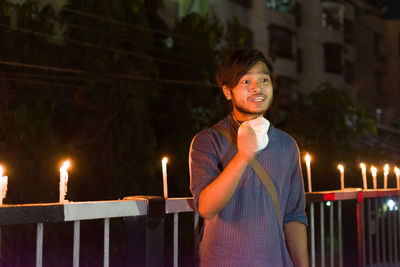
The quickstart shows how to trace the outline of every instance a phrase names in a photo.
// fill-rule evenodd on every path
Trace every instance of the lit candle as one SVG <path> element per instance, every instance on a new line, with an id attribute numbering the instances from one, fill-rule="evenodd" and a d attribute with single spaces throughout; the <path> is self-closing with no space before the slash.
<path id="1" fill-rule="evenodd" d="M 395 170 L 396 178 L 397 189 L 399 189 L 400 187 L 400 180 L 399 182 L 400 176 L 400 170 L 396 167 L 393 169 Z"/>
<path id="2" fill-rule="evenodd" d="M 163 157 L 162 162 L 162 167 L 163 183 L 163 187 L 164 199 L 167 199 L 168 197 L 168 192 L 167 175 L 167 167 L 168 159 L 167 157 Z"/>
<path id="3" fill-rule="evenodd" d="M 311 168 L 310 164 L 311 160 L 311 156 L 308 154 L 306 154 L 305 158 L 307 171 L 308 183 L 308 191 L 311 192 L 312 192 L 311 174 Z"/>
<path id="4" fill-rule="evenodd" d="M 363 186 L 364 190 L 367 190 L 368 188 L 367 182 L 366 171 L 366 165 L 364 163 L 360 163 L 360 167 L 362 171 Z"/>
<path id="5" fill-rule="evenodd" d="M 338 167 L 339 170 L 341 175 L 340 176 L 341 186 L 341 190 L 345 189 L 344 188 L 344 166 L 341 164 L 339 164 Z"/>
<path id="6" fill-rule="evenodd" d="M 371 167 L 371 172 L 373 179 L 373 188 L 376 189 L 377 189 L 377 171 L 376 167 L 372 166 Z"/>
<path id="7" fill-rule="evenodd" d="M 66 160 L 68 161 L 64 161 L 64 162 L 60 169 L 60 175 L 59 194 L 59 202 L 61 203 L 65 202 L 65 198 L 67 191 L 68 175 L 68 171 L 67 171 L 70 166 L 70 161 Z"/>
<path id="8" fill-rule="evenodd" d="M 3 201 L 6 195 L 8 182 L 8 178 L 7 176 L 3 176 L 4 170 L 2 166 L 0 166 L 0 205 L 3 205 Z"/>
<path id="9" fill-rule="evenodd" d="M 390 165 L 386 164 L 384 166 L 384 189 L 387 189 L 387 185 L 389 170 L 389 166 Z"/>

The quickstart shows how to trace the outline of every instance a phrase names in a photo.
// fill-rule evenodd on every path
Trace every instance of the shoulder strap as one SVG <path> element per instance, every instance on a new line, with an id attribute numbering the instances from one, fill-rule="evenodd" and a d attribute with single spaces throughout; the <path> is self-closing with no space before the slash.
<path id="1" fill-rule="evenodd" d="M 269 193 L 273 202 L 278 216 L 281 229 L 283 229 L 283 225 L 282 218 L 280 212 L 278 196 L 276 189 L 271 179 L 266 171 L 263 167 L 258 161 L 255 157 L 249 164 L 252 168 L 263 184 Z M 217 131 L 228 141 L 235 147 L 237 147 L 236 136 L 233 132 L 219 125 L 214 125 L 213 128 Z"/>

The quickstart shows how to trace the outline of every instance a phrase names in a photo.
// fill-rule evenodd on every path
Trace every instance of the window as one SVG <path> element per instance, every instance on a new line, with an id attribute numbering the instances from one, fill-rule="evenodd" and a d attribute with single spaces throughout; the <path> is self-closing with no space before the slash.
<path id="1" fill-rule="evenodd" d="M 342 7 L 340 4 L 330 1 L 325 1 L 327 2 L 322 2 L 322 15 L 321 13 L 322 19 L 322 26 L 329 29 L 338 30 L 342 30 L 343 20 L 343 16 Z"/>
<path id="2" fill-rule="evenodd" d="M 384 73 L 382 71 L 378 70 L 376 70 L 374 74 L 375 82 L 375 88 L 376 104 L 377 106 L 381 106 L 383 103 L 383 99 L 384 95 L 383 86 Z"/>
<path id="3" fill-rule="evenodd" d="M 294 7 L 294 12 L 295 16 L 296 24 L 297 27 L 301 27 L 301 21 L 302 23 L 301 18 L 301 4 L 297 2 L 296 3 Z"/>
<path id="4" fill-rule="evenodd" d="M 350 19 L 345 19 L 344 24 L 344 42 L 347 44 L 353 44 L 354 42 L 354 25 L 353 21 L 349 20 Z"/>
<path id="5" fill-rule="evenodd" d="M 373 51 L 377 60 L 381 61 L 385 61 L 385 58 L 382 52 L 383 50 L 383 46 L 382 48 L 383 42 L 383 35 L 377 32 L 375 32 L 374 35 L 374 48 L 373 46 L 374 51 Z"/>
<path id="6" fill-rule="evenodd" d="M 325 70 L 327 72 L 341 74 L 342 72 L 342 61 L 341 57 L 342 51 L 342 46 L 338 44 L 332 43 L 325 43 L 324 46 L 324 50 Z"/>
<path id="7" fill-rule="evenodd" d="M 272 59 L 279 57 L 290 59 L 293 59 L 292 39 L 292 35 L 293 35 L 292 31 L 284 27 L 274 25 L 270 25 L 269 30 L 269 52 Z"/>
<path id="8" fill-rule="evenodd" d="M 252 8 L 252 0 L 229 0 L 229 1 L 240 5 L 246 8 Z"/>
<path id="9" fill-rule="evenodd" d="M 299 48 L 297 50 L 297 72 L 301 73 L 302 71 L 303 73 L 303 50 Z"/>
<path id="10" fill-rule="evenodd" d="M 382 91 L 383 83 L 383 79 L 384 73 L 381 71 L 375 71 L 375 91 L 377 96 L 383 96 L 383 89 Z"/>
<path id="11" fill-rule="evenodd" d="M 350 61 L 345 61 L 344 69 L 344 73 L 345 81 L 349 84 L 353 84 L 354 82 L 354 63 Z"/>
<path id="12" fill-rule="evenodd" d="M 8 5 L 4 5 L 3 9 L 0 9 L 0 23 L 3 24 L 10 25 L 11 21 L 10 16 L 10 7 Z"/>
<path id="13" fill-rule="evenodd" d="M 293 11 L 294 5 L 294 1 L 292 0 L 267 0 L 266 3 L 267 8 L 282 11 Z"/>
<path id="14" fill-rule="evenodd" d="M 398 35 L 398 54 L 400 57 L 400 32 Z"/>

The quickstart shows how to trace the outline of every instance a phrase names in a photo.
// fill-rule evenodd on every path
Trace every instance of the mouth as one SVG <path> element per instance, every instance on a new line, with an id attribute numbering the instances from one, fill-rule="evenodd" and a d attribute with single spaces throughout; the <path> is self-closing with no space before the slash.
<path id="1" fill-rule="evenodd" d="M 254 102 L 263 102 L 266 98 L 266 96 L 258 94 L 258 95 L 251 96 L 249 97 L 249 101 Z"/>

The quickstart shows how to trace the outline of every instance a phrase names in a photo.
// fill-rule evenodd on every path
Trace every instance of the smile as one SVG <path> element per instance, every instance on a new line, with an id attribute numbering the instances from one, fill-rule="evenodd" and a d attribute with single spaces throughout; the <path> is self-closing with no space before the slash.
<path id="1" fill-rule="evenodd" d="M 266 97 L 262 95 L 257 95 L 255 96 L 251 96 L 249 99 L 250 101 L 255 102 L 260 102 L 264 101 Z"/>

